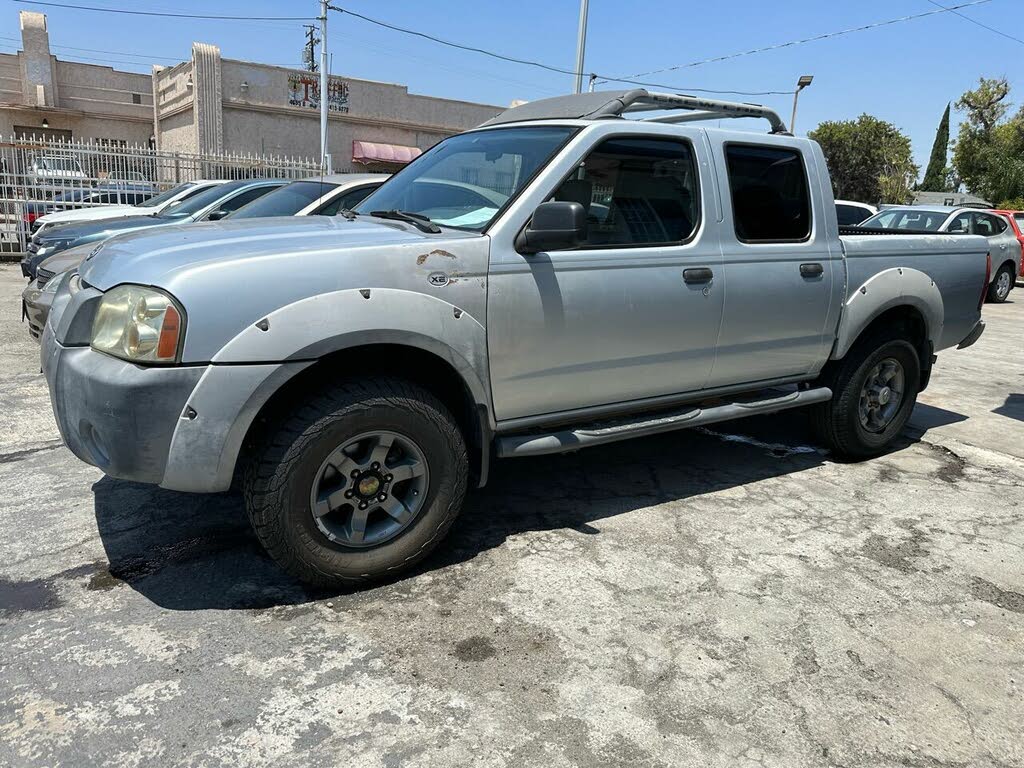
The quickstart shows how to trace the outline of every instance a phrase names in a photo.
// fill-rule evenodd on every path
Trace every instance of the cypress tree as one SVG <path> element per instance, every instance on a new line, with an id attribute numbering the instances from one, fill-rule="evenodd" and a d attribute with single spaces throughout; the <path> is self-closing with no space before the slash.
<path id="1" fill-rule="evenodd" d="M 920 188 L 924 191 L 945 191 L 946 183 L 947 167 L 946 163 L 949 138 L 950 104 L 947 104 L 937 130 L 925 176 Z"/>

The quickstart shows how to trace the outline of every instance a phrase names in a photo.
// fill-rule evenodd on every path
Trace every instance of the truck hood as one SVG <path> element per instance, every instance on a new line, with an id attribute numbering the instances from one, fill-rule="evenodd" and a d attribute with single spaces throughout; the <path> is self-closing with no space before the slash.
<path id="1" fill-rule="evenodd" d="M 337 217 L 318 216 L 298 217 L 290 216 L 200 223 L 164 227 L 123 235 L 102 244 L 86 259 L 80 271 L 83 280 L 103 291 L 122 282 L 161 286 L 173 291 L 175 284 L 198 272 L 237 264 L 241 268 L 233 277 L 244 283 L 243 268 L 258 261 L 287 258 L 290 272 L 299 273 L 312 257 L 349 249 L 394 245 L 409 245 L 426 241 L 477 238 L 479 234 L 448 229 L 441 235 L 425 234 L 409 225 L 362 216 L 354 220 Z"/>

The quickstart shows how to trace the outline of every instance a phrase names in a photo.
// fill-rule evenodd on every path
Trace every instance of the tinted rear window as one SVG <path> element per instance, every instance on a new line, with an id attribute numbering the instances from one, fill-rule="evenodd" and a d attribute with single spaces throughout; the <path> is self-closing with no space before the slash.
<path id="1" fill-rule="evenodd" d="M 805 168 L 800 153 L 794 150 L 776 147 L 744 145 L 726 145 L 727 170 L 731 194 L 735 231 L 739 240 L 746 242 L 793 242 L 808 239 L 811 229 L 810 202 Z"/>
<path id="2" fill-rule="evenodd" d="M 869 210 L 859 206 L 844 204 L 837 204 L 836 207 L 838 222 L 839 226 L 851 226 L 859 224 L 872 214 Z"/>

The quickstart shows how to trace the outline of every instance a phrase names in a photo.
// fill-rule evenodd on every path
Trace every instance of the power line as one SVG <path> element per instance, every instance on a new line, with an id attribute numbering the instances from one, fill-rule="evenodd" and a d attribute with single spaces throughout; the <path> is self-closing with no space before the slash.
<path id="1" fill-rule="evenodd" d="M 969 22 L 1020 44 L 1024 44 L 1024 40 L 1017 38 L 998 29 L 987 25 L 971 17 L 945 6 L 934 0 L 927 0 L 933 5 L 951 12 Z"/>
<path id="2" fill-rule="evenodd" d="M 160 56 L 148 54 L 138 54 L 129 52 L 95 49 L 55 44 L 50 43 L 51 48 L 94 53 L 111 54 L 118 56 L 123 56 L 153 60 L 162 60 L 177 63 L 183 60 L 181 57 L 174 57 Z M 6 40 L 14 42 L 21 43 L 21 39 L 12 37 L 0 36 L 0 40 Z"/>
<path id="3" fill-rule="evenodd" d="M 809 43 L 914 20 L 949 12 L 954 13 L 958 10 L 991 2 L 991 0 L 973 0 L 950 7 L 941 6 L 936 10 L 924 12 L 836 31 L 754 49 L 658 69 L 627 76 L 629 78 L 635 78 L 700 66 L 755 54 Z M 616 78 L 601 78 L 605 82 L 631 82 L 631 80 Z"/>
<path id="4" fill-rule="evenodd" d="M 375 19 L 347 9 L 328 4 L 329 9 L 358 18 L 364 21 L 390 30 L 417 37 L 450 47 L 487 56 L 507 62 L 531 66 L 557 73 L 575 76 L 579 73 L 574 70 L 535 61 L 511 57 L 478 47 L 466 45 L 447 40 L 422 32 L 402 27 Z M 659 88 L 707 93 L 746 95 L 773 95 L 788 94 L 792 91 L 738 91 L 722 89 L 694 88 L 676 88 L 675 86 L 624 79 L 606 78 L 605 80 Z M 584 71 L 584 75 L 590 75 Z"/>
<path id="5" fill-rule="evenodd" d="M 307 16 L 268 16 L 264 17 L 221 15 L 190 14 L 150 11 L 143 11 L 115 8 L 89 6 L 51 2 L 44 2 L 37 0 L 13 0 L 17 2 L 32 5 L 69 9 L 115 13 L 131 15 L 213 20 L 252 21 L 307 21 L 315 17 Z"/>

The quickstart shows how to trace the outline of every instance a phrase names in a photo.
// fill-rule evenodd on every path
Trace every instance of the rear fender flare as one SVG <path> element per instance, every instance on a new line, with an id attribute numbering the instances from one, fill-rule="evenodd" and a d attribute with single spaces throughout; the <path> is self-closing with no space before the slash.
<path id="1" fill-rule="evenodd" d="M 830 359 L 836 360 L 844 357 L 866 328 L 877 318 L 888 310 L 902 306 L 910 306 L 916 309 L 924 319 L 927 340 L 935 349 L 942 335 L 944 316 L 944 308 L 941 293 L 931 278 L 920 270 L 904 267 L 885 269 L 874 275 L 851 293 L 844 306 L 836 342 Z"/>

